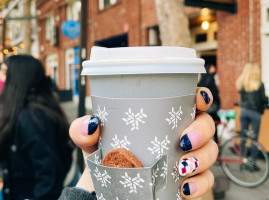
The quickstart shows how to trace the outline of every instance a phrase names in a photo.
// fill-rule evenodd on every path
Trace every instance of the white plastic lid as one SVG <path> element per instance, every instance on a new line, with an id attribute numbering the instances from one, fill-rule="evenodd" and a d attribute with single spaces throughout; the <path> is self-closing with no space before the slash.
<path id="1" fill-rule="evenodd" d="M 81 64 L 83 65 L 82 75 L 108 75 L 131 74 L 141 74 L 184 73 L 205 73 L 204 64 L 204 60 L 196 57 L 196 52 L 194 49 L 181 47 L 156 46 L 152 47 L 130 47 L 110 48 L 98 47 L 94 46 L 91 50 L 90 60 L 85 61 Z"/>

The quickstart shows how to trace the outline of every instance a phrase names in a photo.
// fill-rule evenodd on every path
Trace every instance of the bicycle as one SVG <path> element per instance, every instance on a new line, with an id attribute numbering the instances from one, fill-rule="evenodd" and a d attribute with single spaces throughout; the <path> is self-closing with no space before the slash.
<path id="1" fill-rule="evenodd" d="M 254 135 L 253 131 L 248 131 L 245 135 L 247 136 L 240 136 L 240 132 L 235 132 L 235 125 L 229 126 L 229 122 L 234 121 L 236 113 L 233 109 L 229 111 L 223 111 L 218 113 L 221 119 L 220 126 L 221 124 L 223 128 L 220 132 L 218 140 L 219 150 L 219 154 L 217 160 L 221 165 L 224 172 L 230 180 L 239 185 L 245 187 L 256 187 L 260 185 L 266 181 L 268 177 L 269 173 L 269 160 L 268 155 L 264 148 L 257 141 L 253 140 Z M 255 147 L 257 150 L 257 157 L 255 161 L 251 155 L 251 149 L 253 150 Z M 222 141 L 225 132 L 226 133 L 224 142 Z"/>

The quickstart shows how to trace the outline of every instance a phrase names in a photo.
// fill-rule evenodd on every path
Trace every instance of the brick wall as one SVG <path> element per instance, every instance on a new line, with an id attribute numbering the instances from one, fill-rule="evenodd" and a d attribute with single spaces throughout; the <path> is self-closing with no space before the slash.
<path id="1" fill-rule="evenodd" d="M 218 32 L 218 41 L 217 60 L 218 72 L 220 80 L 220 85 L 219 85 L 221 101 L 221 107 L 224 109 L 232 109 L 235 103 L 239 102 L 239 97 L 238 93 L 235 88 L 235 81 L 242 71 L 244 64 L 250 60 L 252 60 L 260 63 L 261 59 L 260 34 L 260 5 L 259 0 L 253 0 L 253 7 L 254 11 L 253 16 L 253 27 L 250 27 L 249 20 L 249 3 L 252 0 L 238 0 L 238 12 L 232 15 L 224 12 L 217 12 Z M 250 33 L 251 33 L 250 28 L 252 28 L 252 36 L 253 40 L 251 40 Z M 252 50 L 251 52 L 251 46 L 253 46 Z"/>

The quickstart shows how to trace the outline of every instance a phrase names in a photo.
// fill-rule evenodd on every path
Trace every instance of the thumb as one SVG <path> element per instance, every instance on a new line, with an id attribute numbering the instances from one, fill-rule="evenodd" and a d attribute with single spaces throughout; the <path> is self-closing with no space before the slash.
<path id="1" fill-rule="evenodd" d="M 72 123 L 69 130 L 69 134 L 74 143 L 80 148 L 82 149 L 84 156 L 86 156 L 91 153 L 95 151 L 97 149 L 97 145 L 99 138 L 100 131 L 99 120 L 97 116 L 92 116 L 88 115 L 80 118 L 75 119 Z"/>

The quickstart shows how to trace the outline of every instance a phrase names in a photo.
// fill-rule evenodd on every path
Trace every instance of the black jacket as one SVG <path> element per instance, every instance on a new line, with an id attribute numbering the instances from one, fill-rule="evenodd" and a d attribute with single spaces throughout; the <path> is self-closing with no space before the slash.
<path id="1" fill-rule="evenodd" d="M 56 128 L 45 114 L 39 113 L 38 118 L 39 123 L 31 117 L 32 116 L 28 110 L 23 110 L 19 116 L 14 129 L 12 142 L 7 160 L 3 161 L 4 183 L 4 200 L 41 199 L 51 200 L 56 199 L 60 196 L 63 185 L 63 181 L 68 170 L 71 164 L 71 157 L 72 149 L 68 150 L 64 155 L 59 148 L 60 144 L 55 141 L 57 141 L 56 134 Z"/>
<path id="2" fill-rule="evenodd" d="M 213 101 L 214 101 L 212 105 L 208 110 L 207 112 L 214 120 L 215 121 L 219 121 L 220 119 L 217 114 L 218 109 L 219 111 L 220 106 L 220 102 L 219 91 L 215 83 L 214 74 L 205 73 L 207 74 L 202 74 L 202 76 L 200 82 L 198 84 L 199 87 L 207 87 L 211 92 L 213 97 Z"/>
<path id="3" fill-rule="evenodd" d="M 242 89 L 240 92 L 241 99 L 240 100 L 240 104 L 239 102 L 240 107 L 256 111 L 262 114 L 263 113 L 265 108 L 268 107 L 268 99 L 265 95 L 265 90 L 264 85 L 262 82 L 258 90 L 256 91 L 250 92 L 246 92 L 246 91 Z"/>

